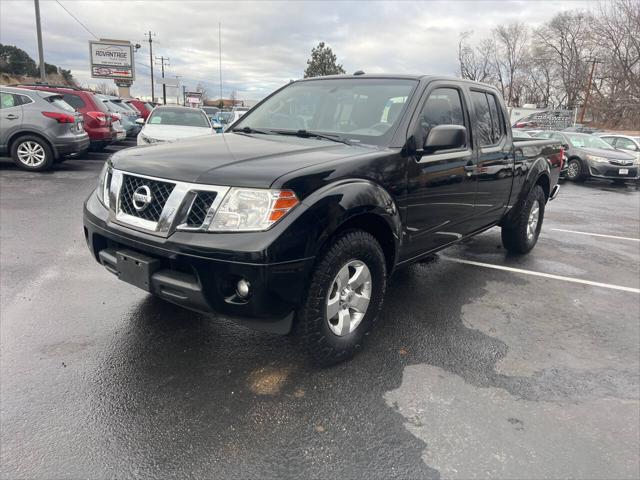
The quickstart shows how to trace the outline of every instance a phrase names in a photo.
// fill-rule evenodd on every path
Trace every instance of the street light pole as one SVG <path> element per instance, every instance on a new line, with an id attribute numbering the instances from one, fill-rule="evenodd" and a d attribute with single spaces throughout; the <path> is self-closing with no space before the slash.
<path id="1" fill-rule="evenodd" d="M 39 60 L 40 79 L 42 82 L 46 82 L 46 76 L 44 60 L 43 51 L 43 47 L 40 16 L 39 0 L 34 0 L 36 23 L 37 37 Z"/>

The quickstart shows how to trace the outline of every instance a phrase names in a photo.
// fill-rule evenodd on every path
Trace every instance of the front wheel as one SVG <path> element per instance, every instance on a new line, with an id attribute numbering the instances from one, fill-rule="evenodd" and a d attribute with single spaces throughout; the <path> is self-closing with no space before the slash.
<path id="1" fill-rule="evenodd" d="M 540 186 L 536 185 L 529 193 L 514 223 L 508 226 L 503 226 L 501 234 L 503 246 L 511 253 L 524 254 L 529 252 L 536 244 L 540 233 L 544 217 L 546 198 L 544 192 Z"/>
<path id="2" fill-rule="evenodd" d="M 587 174 L 585 166 L 581 160 L 575 158 L 570 160 L 569 160 L 565 176 L 568 180 L 576 182 L 584 181 Z"/>
<path id="3" fill-rule="evenodd" d="M 324 366 L 335 364 L 351 358 L 360 347 L 364 336 L 372 326 L 380 310 L 386 287 L 386 267 L 384 254 L 379 244 L 373 236 L 364 231 L 354 230 L 345 233 L 336 239 L 321 256 L 315 268 L 305 301 L 297 312 L 295 329 L 314 362 Z"/>

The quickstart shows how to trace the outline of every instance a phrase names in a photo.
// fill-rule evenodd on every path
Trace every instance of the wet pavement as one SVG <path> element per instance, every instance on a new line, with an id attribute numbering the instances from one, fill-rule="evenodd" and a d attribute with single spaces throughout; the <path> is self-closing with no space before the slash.
<path id="1" fill-rule="evenodd" d="M 67 161 L 48 174 L 19 172 L 8 159 L 0 159 L 0 265 L 1 269 L 0 446 L 2 478 L 186 478 L 190 477 L 279 478 L 302 477 L 368 478 L 638 478 L 640 474 L 640 293 L 640 193 L 635 186 L 620 187 L 604 182 L 563 185 L 559 198 L 549 205 L 539 245 L 526 258 L 505 255 L 497 228 L 437 255 L 433 260 L 398 271 L 392 278 L 380 320 L 356 359 L 328 370 L 312 367 L 294 339 L 251 331 L 220 318 L 214 319 L 177 308 L 120 282 L 93 261 L 86 248 L 81 225 L 81 203 L 92 190 L 106 154 L 92 154 L 86 159 Z M 565 279 L 589 280 L 605 286 L 576 283 Z M 523 271 L 495 270 L 492 265 L 512 267 Z M 532 276 L 531 271 L 555 275 L 560 278 Z"/>

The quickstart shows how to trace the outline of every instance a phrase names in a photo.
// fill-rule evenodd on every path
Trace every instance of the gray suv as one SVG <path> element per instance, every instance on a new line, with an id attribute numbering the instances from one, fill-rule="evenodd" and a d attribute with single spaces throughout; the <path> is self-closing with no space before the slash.
<path id="1" fill-rule="evenodd" d="M 65 155 L 75 154 L 88 150 L 89 138 L 83 127 L 82 115 L 74 110 L 59 94 L 44 91 L 28 90 L 2 86 L 0 90 L 0 155 L 9 153 L 18 167 L 33 171 L 41 171 L 49 169 L 55 162 L 63 160 Z"/>

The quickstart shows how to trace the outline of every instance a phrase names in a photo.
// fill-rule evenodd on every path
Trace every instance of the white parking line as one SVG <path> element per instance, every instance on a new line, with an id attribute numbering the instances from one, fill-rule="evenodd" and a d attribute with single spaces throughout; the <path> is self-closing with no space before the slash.
<path id="1" fill-rule="evenodd" d="M 551 274 L 533 271 L 498 265 L 478 262 L 450 257 L 441 255 L 442 259 L 448 260 L 456 263 L 472 265 L 523 274 L 542 277 L 574 283 L 582 284 L 605 288 L 635 293 L 640 294 L 640 289 L 586 280 Z"/>
<path id="2" fill-rule="evenodd" d="M 593 233 L 584 232 L 555 228 L 551 228 L 550 230 L 569 233 L 584 235 L 599 237 L 631 241 L 640 242 L 640 239 L 636 238 L 625 237 L 609 235 Z"/>

